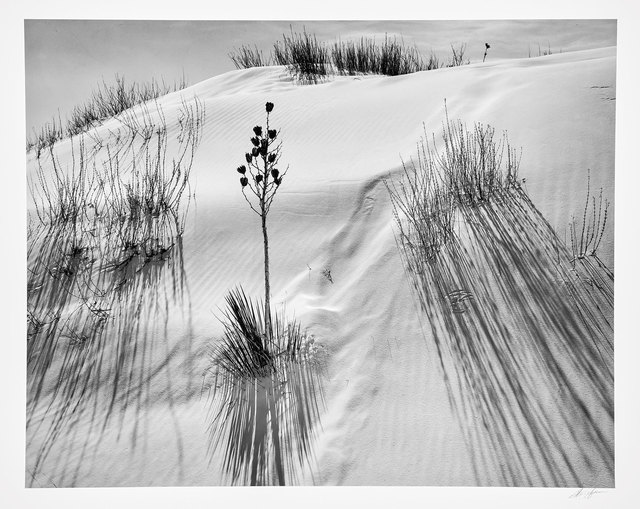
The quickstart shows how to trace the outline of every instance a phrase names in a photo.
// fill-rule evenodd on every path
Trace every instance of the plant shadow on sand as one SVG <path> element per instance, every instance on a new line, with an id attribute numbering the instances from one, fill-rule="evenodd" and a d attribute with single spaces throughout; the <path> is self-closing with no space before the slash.
<path id="1" fill-rule="evenodd" d="M 295 322 L 286 324 L 276 313 L 271 321 L 272 327 L 271 344 L 267 344 L 260 304 L 253 305 L 239 288 L 227 296 L 228 309 L 226 314 L 224 338 L 211 349 L 211 366 L 207 372 L 210 420 L 209 435 L 211 460 L 220 453 L 223 468 L 232 484 L 255 485 L 289 485 L 298 483 L 300 469 L 312 462 L 314 441 L 324 403 L 321 380 L 322 370 L 322 353 L 314 344 L 314 338 L 303 332 Z"/>
<path id="2" fill-rule="evenodd" d="M 170 314 L 189 307 L 183 260 L 182 237 L 187 206 L 181 203 L 201 125 L 187 127 L 192 133 L 178 141 L 179 153 L 172 170 L 164 174 L 168 137 L 162 116 L 159 127 L 146 117 L 139 124 L 147 126 L 148 138 L 139 145 L 132 143 L 138 134 L 126 126 L 120 132 L 112 132 L 104 145 L 92 151 L 86 149 L 87 134 L 69 142 L 79 148 L 70 170 L 72 178 L 64 177 L 52 149 L 48 166 L 39 166 L 37 191 L 42 199 L 37 206 L 38 219 L 31 222 L 28 238 L 27 431 L 27 485 L 38 485 L 41 474 L 55 480 L 57 486 L 73 486 L 112 423 L 121 431 L 126 415 L 135 423 L 130 434 L 130 446 L 134 450 L 148 420 L 142 415 L 161 389 L 173 409 L 173 384 L 169 367 L 170 349 L 191 346 L 179 342 L 171 348 L 167 331 Z M 101 150 L 107 153 L 100 168 L 93 160 Z M 175 433 L 179 452 L 182 448 L 179 433 Z"/>
<path id="3" fill-rule="evenodd" d="M 568 249 L 527 196 L 516 177 L 517 165 L 509 164 L 508 172 L 488 187 L 491 178 L 479 171 L 477 180 L 465 171 L 481 166 L 469 164 L 474 158 L 452 156 L 457 151 L 471 151 L 485 144 L 478 161 L 487 163 L 487 131 L 481 127 L 476 138 L 447 122 L 444 136 L 450 152 L 439 160 L 425 145 L 418 165 L 405 166 L 405 184 L 390 185 L 399 230 L 398 245 L 435 344 L 451 403 L 464 433 L 474 465 L 477 482 L 506 485 L 563 486 L 613 486 L 614 457 L 613 432 L 613 275 L 596 256 L 597 241 L 591 242 L 591 251 Z M 604 221 L 587 227 L 591 241 L 601 234 Z M 463 188 L 470 193 L 457 193 Z"/>

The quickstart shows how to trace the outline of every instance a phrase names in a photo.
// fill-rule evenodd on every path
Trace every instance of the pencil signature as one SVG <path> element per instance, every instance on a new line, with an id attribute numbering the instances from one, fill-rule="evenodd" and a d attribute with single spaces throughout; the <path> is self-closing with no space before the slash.
<path id="1" fill-rule="evenodd" d="M 594 489 L 596 488 L 589 489 L 581 488 L 576 491 L 576 492 L 572 494 L 569 498 L 582 498 L 589 499 L 593 497 L 594 495 L 599 494 L 605 493 L 605 491 Z"/>

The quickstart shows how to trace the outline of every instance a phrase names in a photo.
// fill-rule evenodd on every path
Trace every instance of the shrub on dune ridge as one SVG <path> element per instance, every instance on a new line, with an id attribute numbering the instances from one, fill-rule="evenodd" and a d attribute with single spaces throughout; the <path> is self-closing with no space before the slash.
<path id="1" fill-rule="evenodd" d="M 265 58 L 261 50 L 256 46 L 252 47 L 244 45 L 239 48 L 229 53 L 228 55 L 238 70 L 239 69 L 245 69 L 254 67 L 271 66 L 271 58 L 267 57 Z"/>
<path id="2" fill-rule="evenodd" d="M 452 54 L 449 64 L 444 64 L 432 53 L 426 57 L 422 55 L 416 46 L 407 46 L 402 39 L 386 35 L 382 44 L 377 44 L 374 38 L 361 37 L 359 41 L 337 41 L 329 46 L 304 30 L 302 34 L 295 33 L 292 28 L 290 35 L 283 34 L 283 39 L 275 43 L 270 57 L 265 58 L 257 47 L 244 46 L 228 55 L 238 69 L 270 65 L 279 65 L 286 66 L 291 74 L 306 82 L 314 83 L 334 73 L 345 75 L 368 74 L 379 74 L 393 76 L 440 68 L 444 66 L 452 67 L 470 63 L 464 60 L 466 45 L 462 44 L 458 47 L 451 46 Z"/>
<path id="3" fill-rule="evenodd" d="M 456 67 L 464 65 L 469 63 L 468 59 L 465 63 L 464 56 L 466 49 L 466 44 L 462 43 L 456 48 L 452 43 L 451 48 L 451 53 L 452 51 L 451 59 L 447 67 Z M 486 59 L 486 53 L 485 56 Z"/>
<path id="4" fill-rule="evenodd" d="M 53 119 L 51 124 L 47 123 L 41 128 L 40 132 L 34 131 L 32 136 L 28 137 L 26 146 L 27 152 L 34 149 L 38 159 L 44 149 L 67 137 L 75 136 L 86 132 L 101 122 L 117 115 L 135 106 L 158 98 L 169 93 L 186 88 L 187 84 L 184 78 L 172 85 L 153 79 L 148 83 L 143 84 L 135 83 L 127 84 L 123 76 L 115 75 L 115 84 L 107 84 L 104 80 L 93 92 L 90 98 L 84 104 L 74 107 L 64 126 L 61 119 Z"/>
<path id="5" fill-rule="evenodd" d="M 396 38 L 392 39 L 385 35 L 383 46 L 378 46 L 373 38 L 361 38 L 359 42 L 350 41 L 334 43 L 331 53 L 333 64 L 338 73 L 351 75 L 360 74 L 380 74 L 392 76 L 413 73 L 425 70 L 437 69 L 440 65 L 436 56 L 432 54 L 425 60 L 416 47 L 406 47 L 402 41 L 398 42 Z"/>
<path id="6" fill-rule="evenodd" d="M 278 65 L 284 65 L 288 67 L 291 73 L 297 76 L 303 80 L 314 82 L 327 76 L 330 72 L 331 61 L 329 52 L 325 44 L 318 41 L 314 35 L 310 35 L 305 31 L 301 34 L 296 33 L 291 30 L 290 37 L 283 33 L 283 39 L 282 43 L 276 42 L 273 49 L 273 60 Z"/>
<path id="7" fill-rule="evenodd" d="M 92 150 L 90 144 L 97 141 L 88 133 L 77 136 L 71 142 L 71 163 L 66 168 L 62 166 L 52 147 L 48 148 L 45 156 L 38 159 L 35 176 L 28 181 L 28 187 L 34 202 L 36 215 L 41 222 L 51 225 L 77 221 L 91 209 L 93 215 L 110 218 L 114 220 L 146 216 L 158 216 L 168 211 L 177 212 L 183 195 L 189 186 L 189 178 L 195 152 L 199 145 L 205 120 L 205 108 L 197 97 L 192 101 L 183 100 L 180 110 L 177 152 L 167 161 L 167 150 L 170 142 L 162 109 L 157 103 L 155 113 L 158 118 L 154 119 L 146 105 L 138 112 L 126 112 L 121 119 L 122 126 L 111 133 L 109 140 L 99 140 Z M 95 156 L 101 151 L 107 152 L 100 165 L 96 163 Z M 141 143 L 136 146 L 133 142 L 141 137 Z"/>

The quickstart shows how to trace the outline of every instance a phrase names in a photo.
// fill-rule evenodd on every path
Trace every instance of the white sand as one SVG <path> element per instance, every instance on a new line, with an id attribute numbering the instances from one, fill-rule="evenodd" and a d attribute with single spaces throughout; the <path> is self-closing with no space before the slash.
<path id="1" fill-rule="evenodd" d="M 219 451 L 208 461 L 207 394 L 201 395 L 202 375 L 208 364 L 206 349 L 222 332 L 217 317 L 227 291 L 240 284 L 254 297 L 262 294 L 262 242 L 258 219 L 243 201 L 235 168 L 244 161 L 252 127 L 264 121 L 264 102 L 273 101 L 272 125 L 281 130 L 284 163 L 291 166 L 269 216 L 273 299 L 306 326 L 326 352 L 326 369 L 322 378 L 324 402 L 312 447 L 314 458 L 297 472 L 299 484 L 346 485 L 504 485 L 509 482 L 494 464 L 474 470 L 473 452 L 480 444 L 465 444 L 466 427 L 454 417 L 434 343 L 405 274 L 395 240 L 391 204 L 382 178 L 401 169 L 401 159 L 409 160 L 424 129 L 439 138 L 446 102 L 450 119 L 491 124 L 498 132 L 507 131 L 511 145 L 523 150 L 520 173 L 529 196 L 562 237 L 573 213 L 580 217 L 584 205 L 587 171 L 591 170 L 591 190 L 601 189 L 611 203 L 609 225 L 600 249 L 600 258 L 613 269 L 614 138 L 616 79 L 615 47 L 537 58 L 486 63 L 396 77 L 336 77 L 323 84 L 301 86 L 293 83 L 283 68 L 276 67 L 229 72 L 160 99 L 170 129 L 175 129 L 180 98 L 196 95 L 206 104 L 206 124 L 191 176 L 197 198 L 191 203 L 184 240 L 185 298 L 154 317 L 156 324 L 141 323 L 152 341 L 142 377 L 155 373 L 140 404 L 116 416 L 100 434 L 106 408 L 99 410 L 93 426 L 85 416 L 64 431 L 35 476 L 33 486 L 149 486 L 226 484 Z M 559 480 L 558 485 L 613 486 L 613 473 L 589 444 L 569 438 L 556 416 L 560 402 L 541 394 L 541 404 L 579 480 Z M 524 459 L 515 484 L 554 485 L 533 456 Z M 27 484 L 48 422 L 41 428 L 27 430 Z M 607 446 L 613 442 L 613 423 L 594 406 Z M 68 141 L 56 147 L 62 162 L 69 161 Z M 28 175 L 34 175 L 34 157 L 28 162 Z M 330 268 L 333 284 L 321 274 Z M 97 130 L 105 137 L 110 123 Z"/>

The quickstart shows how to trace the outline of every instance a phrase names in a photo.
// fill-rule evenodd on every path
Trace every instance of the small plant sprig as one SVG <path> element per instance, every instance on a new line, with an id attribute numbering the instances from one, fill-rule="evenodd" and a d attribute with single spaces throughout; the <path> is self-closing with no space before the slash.
<path id="1" fill-rule="evenodd" d="M 489 48 L 490 50 L 490 45 L 487 43 L 485 43 L 485 50 L 483 58 L 483 62 L 484 64 L 488 51 Z"/>
<path id="2" fill-rule="evenodd" d="M 569 226 L 572 253 L 573 255 L 573 263 L 577 260 L 581 260 L 588 256 L 597 256 L 596 252 L 601 242 L 604 235 L 607 223 L 609 204 L 608 200 L 603 200 L 603 192 L 601 188 L 597 202 L 595 196 L 591 196 L 590 179 L 590 169 L 587 174 L 587 192 L 580 231 L 578 235 L 578 225 L 574 216 Z"/>
<path id="3" fill-rule="evenodd" d="M 243 195 L 250 207 L 261 219 L 264 247 L 265 289 L 265 308 L 264 315 L 267 340 L 271 340 L 272 329 L 271 324 L 268 237 L 266 220 L 272 203 L 289 167 L 282 172 L 277 168 L 281 154 L 281 142 L 277 141 L 279 133 L 277 129 L 271 129 L 269 116 L 275 106 L 272 102 L 267 102 L 265 106 L 266 114 L 265 128 L 257 124 L 253 129 L 254 136 L 250 139 L 252 146 L 251 150 L 245 154 L 246 165 L 237 166 L 237 172 L 241 175 L 240 180 Z"/>

